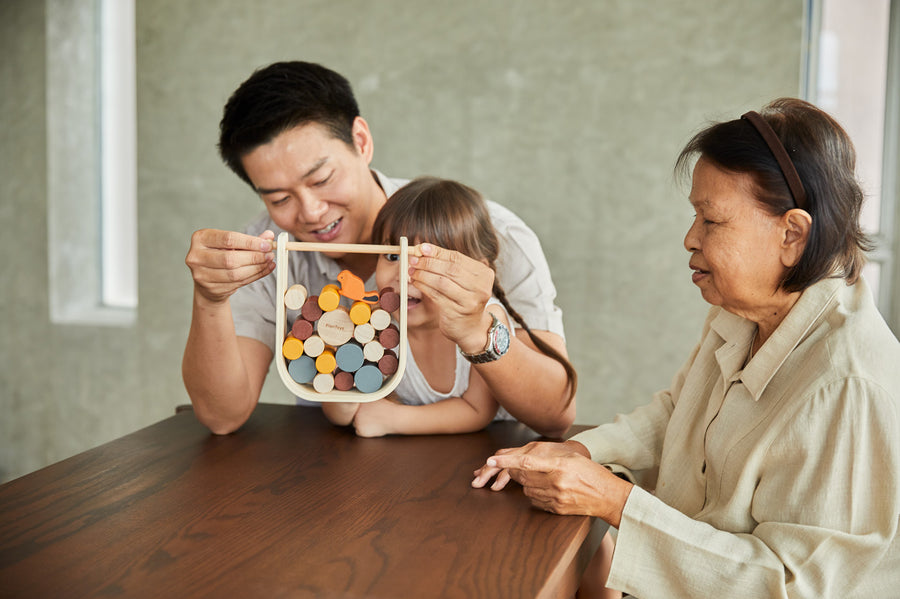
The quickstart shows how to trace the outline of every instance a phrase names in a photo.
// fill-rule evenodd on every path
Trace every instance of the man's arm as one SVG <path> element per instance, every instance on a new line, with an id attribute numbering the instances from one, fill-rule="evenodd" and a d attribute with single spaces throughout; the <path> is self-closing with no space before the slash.
<path id="1" fill-rule="evenodd" d="M 561 438 L 574 422 L 576 414 L 575 397 L 569 403 L 569 390 L 566 372 L 561 364 L 538 350 L 524 330 L 518 329 L 515 337 L 511 337 L 509 352 L 497 361 L 473 366 L 490 387 L 497 402 L 515 418 L 542 435 L 552 438 Z M 565 343 L 560 336 L 546 331 L 531 331 L 566 358 L 567 356 Z M 481 347 L 486 344 L 486 335 Z"/>
<path id="2" fill-rule="evenodd" d="M 508 353 L 494 362 L 473 365 L 489 387 L 495 400 L 512 415 L 540 434 L 550 437 L 561 437 L 575 420 L 575 399 L 567 405 L 569 388 L 565 370 L 559 362 L 537 350 L 532 341 L 524 334 L 511 338 Z M 485 308 L 493 287 L 494 273 L 489 267 L 462 254 L 429 244 L 421 244 L 421 256 L 410 257 L 412 283 L 440 306 L 440 327 L 443 334 L 457 344 L 462 351 L 473 354 L 481 352 L 487 344 L 487 334 L 492 319 Z M 545 331 L 536 333 L 566 357 L 565 344 L 560 336 Z"/>
<path id="3" fill-rule="evenodd" d="M 271 273 L 274 268 L 271 240 L 225 231 L 201 230 L 194 233 L 186 260 L 194 281 L 194 290 L 192 320 L 182 363 L 183 379 L 198 419 L 214 433 L 226 434 L 239 428 L 249 417 L 257 402 L 272 358 L 272 350 L 257 340 L 236 336 L 229 298 L 239 288 Z"/>
<path id="4" fill-rule="evenodd" d="M 256 405 L 273 356 L 271 350 L 258 340 L 235 336 L 229 301 L 219 306 L 209 306 L 195 294 L 192 320 L 182 364 L 183 380 L 193 405 L 198 420 L 216 434 L 227 434 L 239 428 L 249 417 Z"/>

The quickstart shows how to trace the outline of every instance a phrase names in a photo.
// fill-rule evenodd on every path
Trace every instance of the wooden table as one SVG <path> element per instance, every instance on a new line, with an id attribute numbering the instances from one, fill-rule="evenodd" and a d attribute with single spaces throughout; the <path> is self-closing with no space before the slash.
<path id="1" fill-rule="evenodd" d="M 380 597 L 384 599 L 442 597 L 488 598 L 569 597 L 606 525 L 587 517 L 553 515 L 532 508 L 517 484 L 502 492 L 470 488 L 473 470 L 498 448 L 523 444 L 537 436 L 521 425 L 501 422 L 475 434 L 422 437 L 357 438 L 350 429 L 331 426 L 316 408 L 260 404 L 247 424 L 231 436 L 213 436 L 187 410 L 152 426 L 0 486 L 0 597 Z"/>

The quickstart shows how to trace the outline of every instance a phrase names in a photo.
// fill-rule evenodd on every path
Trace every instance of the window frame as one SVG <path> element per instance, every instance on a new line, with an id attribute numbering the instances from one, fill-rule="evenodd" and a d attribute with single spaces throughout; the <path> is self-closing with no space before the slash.
<path id="1" fill-rule="evenodd" d="M 876 303 L 895 335 L 900 336 L 900 244 L 900 180 L 898 173 L 900 169 L 900 0 L 890 0 L 889 13 L 884 125 L 879 222 L 879 231 L 872 236 L 877 248 L 868 254 L 869 261 L 879 265 L 879 282 Z M 801 56 L 801 97 L 815 103 L 818 84 L 818 62 L 824 0 L 808 0 L 805 4 L 804 33 Z"/>
<path id="2" fill-rule="evenodd" d="M 135 323 L 137 306 L 137 266 L 135 41 L 134 0 L 60 0 L 46 3 L 46 106 L 48 285 L 50 320 L 56 324 L 126 326 Z"/>
<path id="3" fill-rule="evenodd" d="M 887 230 L 890 236 L 882 241 L 891 252 L 882 271 L 887 277 L 878 303 L 895 335 L 900 336 L 900 254 L 900 0 L 891 0 L 888 51 L 885 126 L 885 139 L 882 188 L 882 217 L 890 226 L 882 226 L 882 231 Z"/>

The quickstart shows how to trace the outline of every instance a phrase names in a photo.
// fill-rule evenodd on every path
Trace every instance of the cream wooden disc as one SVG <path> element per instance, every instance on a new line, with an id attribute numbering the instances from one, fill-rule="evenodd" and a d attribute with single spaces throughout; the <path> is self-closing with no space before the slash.
<path id="1" fill-rule="evenodd" d="M 329 312 L 325 312 L 316 324 L 318 336 L 327 344 L 336 347 L 349 341 L 353 336 L 355 326 L 346 310 L 342 307 Z"/>
<path id="2" fill-rule="evenodd" d="M 299 284 L 295 284 L 288 288 L 284 296 L 284 303 L 286 308 L 292 310 L 300 310 L 307 298 L 308 294 L 306 287 Z"/>

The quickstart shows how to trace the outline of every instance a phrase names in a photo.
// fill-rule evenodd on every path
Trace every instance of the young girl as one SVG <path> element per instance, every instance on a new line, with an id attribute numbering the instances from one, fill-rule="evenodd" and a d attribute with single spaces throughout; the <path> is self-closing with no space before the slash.
<path id="1" fill-rule="evenodd" d="M 482 429 L 495 418 L 512 419 L 504 410 L 497 416 L 498 406 L 486 384 L 468 360 L 460 354 L 455 344 L 440 332 L 438 306 L 411 284 L 408 288 L 407 317 L 407 333 L 409 348 L 405 373 L 391 397 L 374 402 L 359 404 L 323 403 L 324 414 L 335 424 L 353 424 L 359 436 L 373 437 L 391 434 L 429 434 L 473 432 Z M 482 262 L 494 270 L 500 246 L 485 203 L 475 190 L 454 181 L 425 177 L 412 181 L 393 194 L 382 208 L 374 224 L 372 237 L 373 243 L 397 245 L 401 236 L 405 236 L 413 243 L 428 243 L 459 252 Z M 495 279 L 491 298 L 486 309 L 514 334 L 511 318 L 528 333 L 537 349 L 561 363 L 567 374 L 570 403 L 574 397 L 577 381 L 575 370 L 565 357 L 531 333 L 526 323 L 508 304 L 504 292 Z M 401 275 L 397 255 L 380 255 L 376 269 L 376 282 L 379 289 L 390 287 L 398 290 Z"/>

